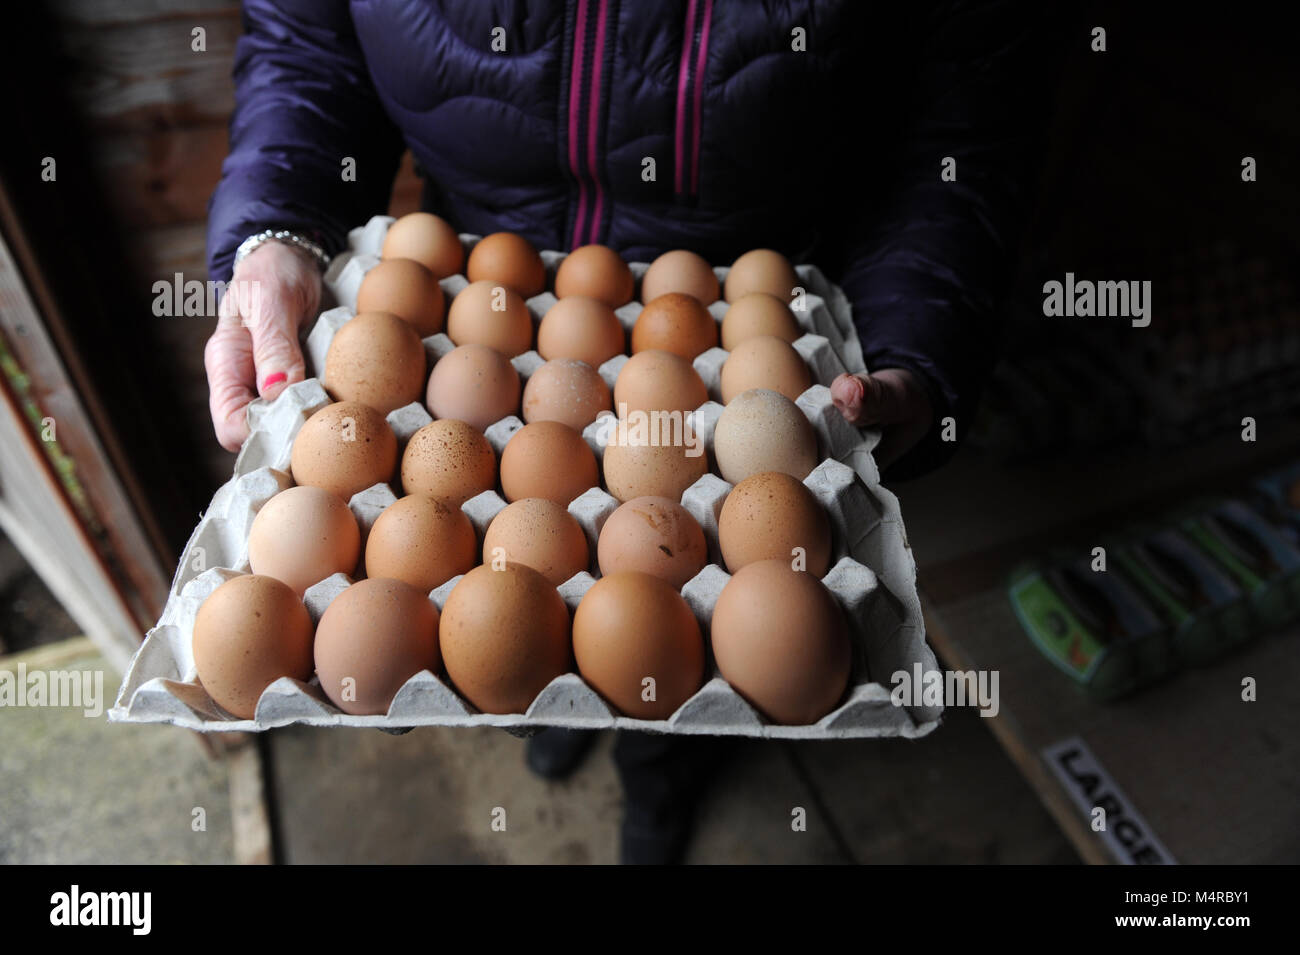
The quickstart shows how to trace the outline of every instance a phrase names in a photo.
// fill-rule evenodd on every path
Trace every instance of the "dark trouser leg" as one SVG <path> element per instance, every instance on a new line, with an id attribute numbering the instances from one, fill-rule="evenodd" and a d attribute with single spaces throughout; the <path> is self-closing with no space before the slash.
<path id="1" fill-rule="evenodd" d="M 680 862 L 689 836 L 693 814 L 698 799 L 732 748 L 734 741 L 724 737 L 671 735 L 624 731 L 617 734 L 613 755 L 623 786 L 627 802 L 622 835 L 623 862 L 633 864 L 670 864 Z"/>
<path id="2" fill-rule="evenodd" d="M 526 763 L 533 772 L 545 779 L 556 780 L 567 778 L 581 765 L 598 737 L 599 730 L 579 730 L 551 727 L 542 730 L 527 740 L 525 752 Z"/>

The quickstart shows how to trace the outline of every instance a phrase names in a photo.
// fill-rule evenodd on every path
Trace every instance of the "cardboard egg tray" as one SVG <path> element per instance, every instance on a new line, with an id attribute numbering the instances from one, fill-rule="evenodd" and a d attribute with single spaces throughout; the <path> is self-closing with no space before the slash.
<path id="1" fill-rule="evenodd" d="M 938 726 L 942 707 L 894 705 L 889 681 L 893 672 L 938 669 L 925 637 L 913 560 L 896 497 L 881 486 L 872 450 L 880 434 L 851 427 L 834 408 L 827 386 L 839 372 L 864 368 L 847 300 L 814 266 L 796 267 L 808 293 L 795 317 L 807 333 L 794 343 L 816 381 L 796 402 L 817 431 L 822 463 L 803 481 L 827 510 L 833 529 L 833 563 L 823 581 L 845 609 L 855 645 L 849 690 L 837 708 L 814 725 L 771 725 L 721 679 L 709 654 L 705 685 L 666 721 L 648 721 L 619 716 L 574 671 L 554 679 L 523 714 L 481 714 L 440 677 L 425 670 L 411 678 L 396 695 L 386 716 L 357 716 L 342 713 L 328 701 L 317 684 L 282 678 L 265 689 L 251 721 L 235 718 L 214 703 L 198 681 L 191 646 L 193 625 L 199 606 L 222 582 L 249 570 L 247 539 L 256 512 L 268 499 L 293 484 L 289 471 L 292 442 L 303 422 L 332 400 L 315 377 L 290 387 L 274 402 L 255 401 L 249 408 L 250 435 L 237 457 L 233 477 L 217 491 L 186 546 L 161 617 L 133 658 L 109 717 L 118 722 L 165 722 L 202 731 L 258 731 L 291 724 L 397 729 L 424 725 L 501 727 L 518 732 L 545 726 L 636 729 L 670 733 L 817 739 L 925 735 Z M 325 280 L 338 305 L 323 312 L 307 337 L 308 368 L 322 369 L 331 338 L 351 314 L 362 276 L 374 263 L 391 219 L 385 215 L 350 233 L 350 250 L 337 257 Z M 728 579 L 718 548 L 718 516 L 731 485 L 709 472 L 684 492 L 681 501 L 704 528 L 711 562 L 681 589 L 707 640 L 713 607 Z M 557 588 L 572 611 L 599 574 L 596 560 L 598 532 L 619 501 L 595 486 L 568 505 L 588 538 L 592 565 Z M 396 500 L 395 485 L 378 484 L 354 495 L 349 503 L 365 538 L 381 512 Z M 338 573 L 308 588 L 304 601 L 314 622 L 353 579 Z M 496 491 L 486 491 L 462 505 L 481 541 L 489 523 L 507 503 Z M 402 451 L 411 435 L 433 419 L 422 405 L 414 402 L 387 415 Z M 713 399 L 689 415 L 711 458 L 714 426 L 724 408 Z M 714 347 L 694 363 L 715 400 L 725 351 Z M 490 426 L 485 434 L 498 455 L 523 422 L 511 415 Z M 532 350 L 512 360 L 524 382 L 544 361 Z M 431 363 L 455 346 L 441 333 L 424 340 Z M 527 301 L 536 322 L 555 303 L 554 296 L 546 292 Z M 598 370 L 610 388 L 627 357 L 617 356 Z M 600 461 L 604 431 L 593 423 L 583 435 Z M 460 274 L 441 281 L 449 300 L 469 283 Z M 441 609 L 460 576 L 434 590 L 429 598 Z M 642 305 L 633 301 L 616 312 L 629 330 Z M 543 251 L 550 278 L 565 253 Z M 727 304 L 719 301 L 709 311 L 720 321 Z M 630 264 L 638 283 L 648 265 Z M 468 251 L 479 237 L 461 235 Z"/>

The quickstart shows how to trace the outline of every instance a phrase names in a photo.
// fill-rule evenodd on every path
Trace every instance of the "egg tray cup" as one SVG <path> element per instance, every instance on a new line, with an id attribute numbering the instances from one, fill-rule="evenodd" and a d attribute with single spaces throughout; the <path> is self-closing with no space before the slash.
<path id="1" fill-rule="evenodd" d="M 184 550 L 160 619 L 135 652 L 109 717 L 113 722 L 168 723 L 196 730 L 254 732 L 295 724 L 403 729 L 419 726 L 493 726 L 524 734 L 543 727 L 640 730 L 664 733 L 814 739 L 926 735 L 938 726 L 943 707 L 895 704 L 886 683 L 894 672 L 939 669 L 925 637 L 914 562 L 896 497 L 881 485 L 872 451 L 880 432 L 851 427 L 833 407 L 828 385 L 841 371 L 865 369 L 847 299 L 813 265 L 795 267 L 807 293 L 794 316 L 806 333 L 794 343 L 816 381 L 796 402 L 816 430 L 822 461 L 803 481 L 826 509 L 832 525 L 832 565 L 822 580 L 845 611 L 854 645 L 849 689 L 835 709 L 812 725 L 776 725 L 761 715 L 721 678 L 709 651 L 705 684 L 667 720 L 640 720 L 619 715 L 574 671 L 549 682 L 523 714 L 481 714 L 442 677 L 426 670 L 411 677 L 397 693 L 385 716 L 344 714 L 327 699 L 317 682 L 281 677 L 262 692 L 252 720 L 235 718 L 214 702 L 198 680 L 192 649 L 193 624 L 201 603 L 225 580 L 249 572 L 248 535 L 257 512 L 272 496 L 293 485 L 289 464 L 293 440 L 304 421 L 333 400 L 315 377 L 289 387 L 274 402 L 254 401 L 248 411 L 250 435 L 238 454 L 232 478 L 218 489 Z M 320 371 L 333 334 L 351 317 L 362 277 L 375 264 L 392 217 L 379 216 L 349 234 L 349 249 L 336 258 L 326 276 L 327 290 L 338 304 L 322 313 L 306 338 L 308 366 Z M 681 591 L 707 639 L 713 608 L 728 579 L 718 546 L 718 518 L 731 484 L 708 472 L 683 493 L 681 503 L 702 524 L 710 561 Z M 600 529 L 620 503 L 600 487 L 592 487 L 568 505 L 587 537 L 593 564 L 557 588 L 571 612 L 600 574 L 595 560 Z M 378 517 L 396 498 L 397 477 L 359 492 L 348 502 L 365 539 Z M 314 622 L 354 578 L 336 573 L 308 589 L 303 599 Z M 506 501 L 493 489 L 473 497 L 462 506 L 480 539 Z M 401 454 L 409 437 L 433 419 L 418 401 L 388 414 Z M 712 461 L 714 428 L 724 407 L 712 399 L 687 416 Z M 713 399 L 718 399 L 720 372 L 728 352 L 714 347 L 693 361 Z M 512 414 L 484 432 L 497 455 L 524 422 Z M 511 359 L 523 382 L 545 362 L 534 350 Z M 443 333 L 424 339 L 431 365 L 455 346 Z M 582 434 L 600 461 L 607 430 L 593 422 Z M 547 291 L 527 301 L 536 324 L 557 299 Z M 615 356 L 598 369 L 610 390 L 627 356 Z M 456 576 L 428 595 L 440 611 L 458 580 Z M 635 300 L 615 312 L 629 330 L 642 306 Z M 440 282 L 449 300 L 469 283 L 462 274 Z M 550 279 L 567 253 L 542 251 Z M 708 309 L 719 322 L 728 306 L 720 301 Z M 630 263 L 638 284 L 647 264 Z M 480 237 L 461 235 L 468 252 Z"/>

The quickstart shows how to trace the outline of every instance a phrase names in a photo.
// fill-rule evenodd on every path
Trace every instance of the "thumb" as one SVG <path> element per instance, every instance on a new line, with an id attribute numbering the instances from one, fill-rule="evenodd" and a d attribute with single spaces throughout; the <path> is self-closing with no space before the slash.
<path id="1" fill-rule="evenodd" d="M 860 426 L 892 424 L 914 416 L 914 404 L 912 392 L 904 375 L 893 369 L 884 369 L 875 373 L 841 374 L 831 384 L 831 396 L 836 407 L 849 422 Z"/>

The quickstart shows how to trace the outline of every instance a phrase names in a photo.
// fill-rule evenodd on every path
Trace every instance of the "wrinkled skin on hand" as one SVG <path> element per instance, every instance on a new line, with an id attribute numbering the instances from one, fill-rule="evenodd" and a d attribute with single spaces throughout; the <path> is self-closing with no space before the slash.
<path id="1" fill-rule="evenodd" d="M 847 421 L 860 427 L 881 427 L 882 437 L 874 455 L 882 468 L 889 465 L 918 443 L 929 430 L 933 420 L 933 408 L 926 390 L 912 371 L 887 367 L 868 374 L 842 374 L 832 382 L 831 393 L 834 404 Z"/>
<path id="2" fill-rule="evenodd" d="M 316 315 L 320 307 L 322 283 L 319 267 L 307 253 L 281 242 L 267 242 L 248 255 L 237 267 L 220 305 L 218 325 L 205 346 L 205 365 L 210 392 L 209 403 L 214 430 L 220 444 L 229 451 L 237 451 L 249 433 L 245 418 L 247 406 L 255 398 L 275 399 L 287 386 L 304 380 L 305 366 L 298 336 L 303 322 Z"/>

